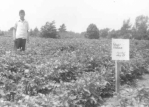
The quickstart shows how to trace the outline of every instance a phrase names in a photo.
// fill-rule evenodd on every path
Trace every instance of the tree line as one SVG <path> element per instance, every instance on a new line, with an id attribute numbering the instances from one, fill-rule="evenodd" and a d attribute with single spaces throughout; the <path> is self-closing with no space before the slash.
<path id="1" fill-rule="evenodd" d="M 76 33 L 72 31 L 67 31 L 66 26 L 65 24 L 59 25 L 61 26 L 57 29 L 55 25 L 55 21 L 50 22 L 46 22 L 40 29 L 40 31 L 37 27 L 34 29 L 30 29 L 29 34 L 30 32 L 30 35 L 35 37 L 35 36 L 47 38 L 58 38 L 69 37 L 71 34 L 71 38 L 72 36 L 76 37 L 75 36 L 79 37 L 80 36 L 90 39 L 110 38 L 116 38 L 137 39 L 141 40 L 144 39 L 149 40 L 149 20 L 148 16 L 141 15 L 137 17 L 136 17 L 134 25 L 133 25 L 130 23 L 130 19 L 124 20 L 123 23 L 122 27 L 118 30 L 111 29 L 107 28 L 102 29 L 98 29 L 98 27 L 94 24 L 93 23 L 88 26 L 85 32 L 80 33 Z M 12 27 L 7 31 L 1 31 L 0 29 L 0 36 L 5 35 L 12 35 L 13 27 Z"/>
<path id="2" fill-rule="evenodd" d="M 133 26 L 130 22 L 130 19 L 124 20 L 123 23 L 122 27 L 118 30 L 111 30 L 108 28 L 101 29 L 99 30 L 95 24 L 90 24 L 87 29 L 86 32 L 82 32 L 82 35 L 84 35 L 84 37 L 91 39 L 107 38 L 117 38 L 130 39 L 134 39 L 143 40 L 141 39 L 149 40 L 149 20 L 148 16 L 145 16 L 141 15 L 137 17 L 136 17 L 134 25 Z"/>
<path id="3" fill-rule="evenodd" d="M 30 29 L 29 34 L 31 36 L 32 36 L 36 37 L 34 36 L 39 37 L 37 36 L 41 37 L 54 38 L 59 38 L 59 33 L 63 33 L 67 32 L 66 29 L 66 28 L 65 24 L 63 24 L 58 28 L 60 29 L 56 29 L 55 22 L 56 21 L 51 21 L 53 22 L 46 22 L 44 26 L 42 26 L 40 30 L 36 27 L 34 28 L 36 29 Z M 13 33 L 13 31 L 14 27 L 12 27 L 7 31 L 1 31 L 0 29 L 0 36 L 4 36 L 5 35 L 6 36 L 7 35 L 11 36 Z M 71 33 L 70 31 L 69 33 Z"/>

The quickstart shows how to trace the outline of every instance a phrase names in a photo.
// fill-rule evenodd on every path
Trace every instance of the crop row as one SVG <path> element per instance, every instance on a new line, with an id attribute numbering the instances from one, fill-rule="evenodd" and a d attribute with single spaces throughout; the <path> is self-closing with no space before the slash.
<path id="1" fill-rule="evenodd" d="M 96 107 L 102 105 L 104 99 L 114 95 L 115 89 L 115 68 L 114 61 L 111 60 L 111 40 L 98 40 L 76 39 L 56 40 L 52 39 L 48 39 L 32 38 L 31 43 L 27 44 L 27 48 L 26 52 L 12 52 L 13 45 L 12 47 L 13 42 L 8 38 L 3 38 L 0 43 L 1 44 L 0 55 L 0 96 L 2 100 L 4 105 L 8 105 L 22 107 L 26 105 L 36 107 L 37 106 L 48 107 L 75 107 L 79 106 L 92 107 Z M 130 61 L 122 62 L 121 81 L 121 85 L 125 84 L 130 85 L 133 83 L 136 78 L 138 78 L 145 73 L 147 73 L 148 65 L 148 45 L 147 41 L 140 41 L 132 40 L 130 44 Z"/>

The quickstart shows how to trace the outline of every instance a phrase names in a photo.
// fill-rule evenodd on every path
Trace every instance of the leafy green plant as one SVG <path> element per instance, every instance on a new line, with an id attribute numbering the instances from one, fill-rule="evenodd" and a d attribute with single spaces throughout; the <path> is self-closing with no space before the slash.
<path id="1" fill-rule="evenodd" d="M 16 52 L 11 51 L 12 45 L 11 46 L 12 41 L 8 38 L 2 38 L 0 41 L 0 103 L 3 107 L 7 105 L 17 107 L 31 106 L 36 107 L 40 106 L 43 107 L 68 107 L 72 106 L 81 107 L 100 107 L 104 103 L 106 98 L 113 97 L 115 90 L 115 67 L 114 62 L 111 58 L 111 40 L 97 40 L 79 39 L 59 40 L 39 38 L 32 38 L 28 48 L 27 48 L 26 52 Z M 140 41 L 132 40 L 130 43 L 130 61 L 126 62 L 122 62 L 122 70 L 120 75 L 121 81 L 121 85 L 130 85 L 134 83 L 136 79 L 140 78 L 144 74 L 148 72 L 148 58 L 147 41 Z M 125 96 L 119 101 L 122 103 L 124 102 L 127 96 Z M 145 97 L 145 94 L 139 93 L 140 97 Z"/>

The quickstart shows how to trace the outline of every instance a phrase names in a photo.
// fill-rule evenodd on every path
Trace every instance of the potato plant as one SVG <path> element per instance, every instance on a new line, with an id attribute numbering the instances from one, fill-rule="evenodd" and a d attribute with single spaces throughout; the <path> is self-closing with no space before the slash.
<path id="1" fill-rule="evenodd" d="M 115 67 L 114 62 L 111 58 L 111 40 L 105 40 L 107 39 L 99 40 L 77 39 L 55 39 L 31 38 L 31 42 L 27 46 L 27 50 L 24 52 L 13 52 L 13 43 L 9 37 L 2 37 L 0 40 L 0 105 L 3 107 L 7 105 L 13 107 L 64 107 L 98 107 L 102 106 L 105 101 L 105 99 L 113 96 L 115 91 Z M 139 77 L 148 72 L 148 53 L 147 41 L 143 41 L 132 40 L 130 43 L 130 61 L 122 62 L 122 70 L 120 75 L 121 81 L 121 85 L 132 85 L 135 81 Z"/>

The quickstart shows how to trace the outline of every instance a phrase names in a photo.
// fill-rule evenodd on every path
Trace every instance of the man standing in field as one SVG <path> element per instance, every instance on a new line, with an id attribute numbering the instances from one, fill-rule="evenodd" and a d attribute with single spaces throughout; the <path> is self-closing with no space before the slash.
<path id="1" fill-rule="evenodd" d="M 28 22 L 24 19 L 25 15 L 25 11 L 24 10 L 20 10 L 19 12 L 20 20 L 16 22 L 13 32 L 13 34 L 14 46 L 15 50 L 19 50 L 18 49 L 22 51 L 26 51 L 25 50 L 26 41 L 29 42 L 29 26 Z"/>

